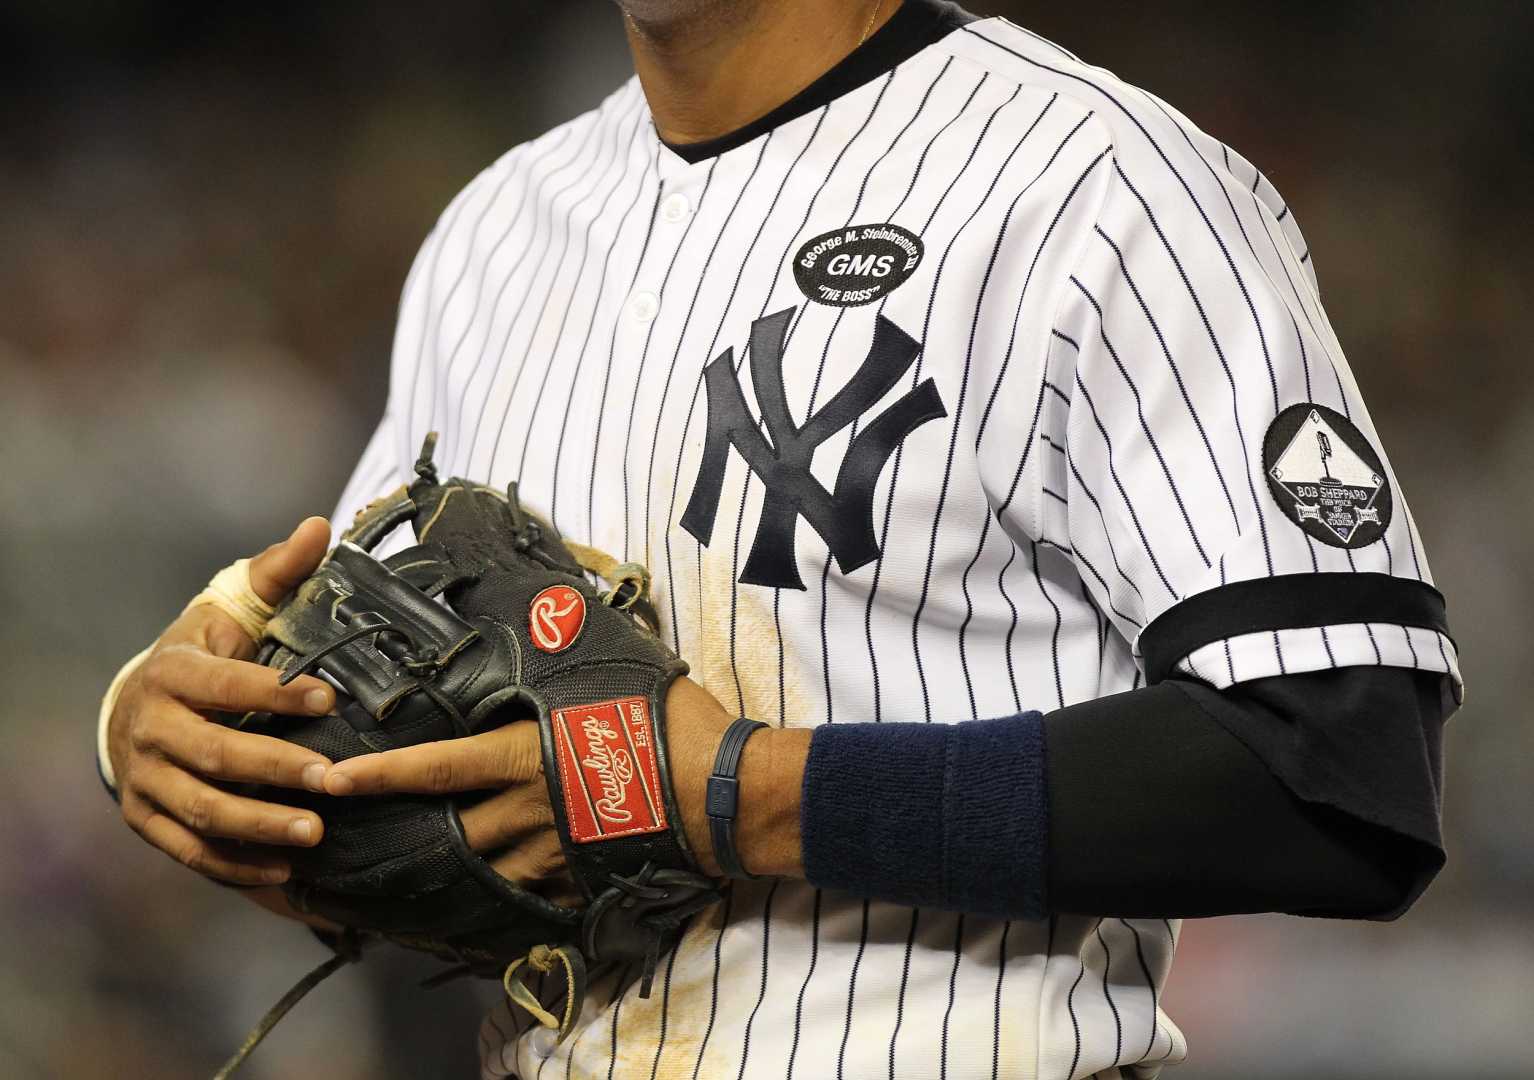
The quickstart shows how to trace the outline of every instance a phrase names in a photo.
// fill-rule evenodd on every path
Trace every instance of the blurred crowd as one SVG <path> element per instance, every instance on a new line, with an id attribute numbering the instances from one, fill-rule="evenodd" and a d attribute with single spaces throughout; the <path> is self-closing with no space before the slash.
<path id="1" fill-rule="evenodd" d="M 95 702 L 118 664 L 148 641 L 215 568 L 284 534 L 303 514 L 327 513 L 382 406 L 394 306 L 413 252 L 450 196 L 507 147 L 591 106 L 631 71 L 611 0 L 439 0 L 431 5 L 281 2 L 251 7 L 124 0 L 110 4 L 8 0 L 0 19 L 0 507 L 0 651 L 5 669 L 0 766 L 0 1076 L 204 1077 L 299 973 L 324 956 L 318 943 L 156 855 L 122 827 L 92 765 Z M 1534 592 L 1527 539 L 1534 524 L 1534 379 L 1525 368 L 1534 319 L 1528 222 L 1534 219 L 1534 10 L 1528 3 L 1331 0 L 1236 6 L 1192 3 L 1063 5 L 977 0 L 971 10 L 1008 16 L 1165 98 L 1262 168 L 1293 205 L 1312 247 L 1325 301 L 1420 525 L 1459 642 L 1470 696 L 1447 737 L 1449 867 L 1412 913 L 1393 925 L 1250 918 L 1188 923 L 1167 1004 L 1193 1045 L 1184 1080 L 1491 1078 L 1534 1075 L 1527 1025 L 1534 996 L 1534 728 L 1524 718 Z M 247 1067 L 250 1078 L 472 1077 L 477 1012 L 494 987 L 414 988 L 432 966 L 400 955 L 341 973 L 299 1008 Z"/>

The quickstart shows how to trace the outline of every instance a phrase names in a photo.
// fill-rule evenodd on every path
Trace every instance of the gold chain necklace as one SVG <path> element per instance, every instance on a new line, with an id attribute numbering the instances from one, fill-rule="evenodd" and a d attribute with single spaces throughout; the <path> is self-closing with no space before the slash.
<path id="1" fill-rule="evenodd" d="M 858 44 L 860 46 L 866 42 L 882 5 L 883 0 L 876 0 L 867 22 L 864 27 L 863 31 Z"/>

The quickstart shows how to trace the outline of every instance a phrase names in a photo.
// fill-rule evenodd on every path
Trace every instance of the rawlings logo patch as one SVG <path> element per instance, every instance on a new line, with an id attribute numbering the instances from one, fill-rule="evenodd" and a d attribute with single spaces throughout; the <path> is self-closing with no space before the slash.
<path id="1" fill-rule="evenodd" d="M 539 650 L 549 653 L 558 653 L 573 644 L 583 628 L 586 612 L 585 601 L 578 591 L 566 585 L 555 585 L 541 591 L 531 602 L 529 610 L 529 632 L 532 642 Z"/>
<path id="2" fill-rule="evenodd" d="M 579 844 L 620 836 L 665 831 L 668 827 L 658 773 L 653 728 L 647 698 L 631 697 L 554 711 L 552 719 L 557 763 L 571 840 Z"/>

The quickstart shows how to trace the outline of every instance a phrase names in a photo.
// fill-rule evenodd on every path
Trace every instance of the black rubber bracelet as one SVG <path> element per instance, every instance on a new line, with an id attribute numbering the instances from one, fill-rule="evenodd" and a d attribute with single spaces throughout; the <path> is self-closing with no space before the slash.
<path id="1" fill-rule="evenodd" d="M 739 787 L 737 772 L 745 743 L 757 729 L 769 726 L 762 722 L 740 717 L 727 729 L 718 749 L 706 792 L 706 808 L 715 858 L 726 877 L 744 879 L 756 879 L 762 876 L 745 871 L 735 845 L 734 828 L 739 804 Z"/>

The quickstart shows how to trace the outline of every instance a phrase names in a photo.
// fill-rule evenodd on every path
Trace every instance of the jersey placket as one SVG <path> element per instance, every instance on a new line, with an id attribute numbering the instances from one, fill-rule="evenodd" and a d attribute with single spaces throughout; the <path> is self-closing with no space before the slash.
<path id="1" fill-rule="evenodd" d="M 631 239 L 643 244 L 629 286 L 619 302 L 609 370 L 608 409 L 616 408 L 622 423 L 608 423 L 597 448 L 597 469 L 617 469 L 619 476 L 596 481 L 612 505 L 595 510 L 590 525 L 594 536 L 631 560 L 646 561 L 669 521 L 650 522 L 651 511 L 669 520 L 651 489 L 661 482 L 653 476 L 656 439 L 666 448 L 665 423 L 680 396 L 679 379 L 666 386 L 674 352 L 686 344 L 676 340 L 686 317 L 685 304 L 697 282 L 681 289 L 678 268 L 686 258 L 684 247 L 696 247 L 696 237 L 689 241 L 712 167 L 711 161 L 690 165 L 659 144 L 653 133 L 645 150 L 657 157 L 644 198 L 652 204 L 645 236 Z M 681 357 L 679 368 L 689 367 L 687 358 Z"/>

